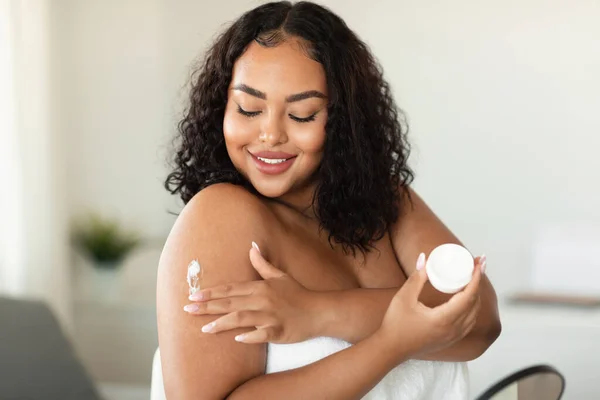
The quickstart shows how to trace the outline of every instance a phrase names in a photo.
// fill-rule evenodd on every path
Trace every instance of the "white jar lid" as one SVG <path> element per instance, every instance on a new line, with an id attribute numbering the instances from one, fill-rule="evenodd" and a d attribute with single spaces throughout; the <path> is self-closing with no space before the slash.
<path id="1" fill-rule="evenodd" d="M 474 268 L 474 259 L 471 253 L 465 247 L 451 243 L 447 243 L 436 247 L 430 254 L 427 260 L 426 269 L 430 282 L 438 291 L 449 294 L 458 292 L 468 284 L 471 280 Z"/>

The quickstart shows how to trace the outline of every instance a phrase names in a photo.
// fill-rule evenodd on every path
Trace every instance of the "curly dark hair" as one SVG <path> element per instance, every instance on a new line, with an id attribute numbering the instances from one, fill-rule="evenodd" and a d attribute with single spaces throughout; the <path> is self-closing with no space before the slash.
<path id="1" fill-rule="evenodd" d="M 190 103 L 183 119 L 179 124 L 178 147 L 174 158 L 175 168 L 168 176 L 164 186 L 173 194 L 178 193 L 186 204 L 198 192 L 212 184 L 226 182 L 242 186 L 257 194 L 255 189 L 235 168 L 227 153 L 223 132 L 224 113 L 234 64 L 253 40 L 266 47 L 275 46 L 289 38 L 299 38 L 306 46 L 307 54 L 323 66 L 326 76 L 329 94 L 328 117 L 323 159 L 316 173 L 317 185 L 313 201 L 313 208 L 322 228 L 328 231 L 330 245 L 333 241 L 342 245 L 344 252 L 360 250 L 363 254 L 369 251 L 373 243 L 385 235 L 390 225 L 398 219 L 402 202 L 410 198 L 408 188 L 415 176 L 407 163 L 410 149 L 404 115 L 396 106 L 389 84 L 383 79 L 383 71 L 366 44 L 352 32 L 341 18 L 326 8 L 310 2 L 303 1 L 294 4 L 283 1 L 265 4 L 245 13 L 220 35 L 207 53 L 201 66 L 192 76 Z"/>

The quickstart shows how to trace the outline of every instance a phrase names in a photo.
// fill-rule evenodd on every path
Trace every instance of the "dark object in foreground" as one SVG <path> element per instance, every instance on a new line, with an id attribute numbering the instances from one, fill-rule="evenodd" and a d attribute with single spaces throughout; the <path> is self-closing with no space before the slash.
<path id="1" fill-rule="evenodd" d="M 504 378 L 496 383 L 477 398 L 475 400 L 492 400 L 496 399 L 501 400 L 507 399 L 514 400 L 560 400 L 564 394 L 565 386 L 565 378 L 558 370 L 549 365 L 536 365 L 518 371 Z"/>
<path id="2" fill-rule="evenodd" d="M 72 347 L 49 308 L 41 302 L 17 300 L 0 297 L 0 399 L 91 400 L 100 400 L 100 397 L 87 373 L 77 357 Z"/>

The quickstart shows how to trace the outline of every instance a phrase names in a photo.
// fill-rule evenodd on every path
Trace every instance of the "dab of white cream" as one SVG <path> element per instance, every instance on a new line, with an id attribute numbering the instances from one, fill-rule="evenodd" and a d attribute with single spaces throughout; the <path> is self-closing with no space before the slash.
<path id="1" fill-rule="evenodd" d="M 188 266 L 187 275 L 187 282 L 189 286 L 189 293 L 190 295 L 200 290 L 200 285 L 201 267 L 197 260 L 192 260 Z"/>

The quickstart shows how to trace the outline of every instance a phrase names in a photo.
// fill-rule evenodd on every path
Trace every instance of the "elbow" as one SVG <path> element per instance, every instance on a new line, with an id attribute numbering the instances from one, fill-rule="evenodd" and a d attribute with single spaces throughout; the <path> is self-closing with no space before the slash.
<path id="1" fill-rule="evenodd" d="M 502 325 L 499 318 L 496 318 L 488 324 L 488 326 L 483 334 L 484 338 L 485 347 L 482 354 L 497 340 L 500 335 L 502 331 Z"/>
<path id="2" fill-rule="evenodd" d="M 499 318 L 495 318 L 479 331 L 478 336 L 477 344 L 474 349 L 474 353 L 469 361 L 475 360 L 484 354 L 489 348 L 498 338 L 502 331 L 502 326 Z"/>
<path id="3" fill-rule="evenodd" d="M 502 326 L 501 322 L 499 318 L 496 318 L 491 325 L 489 330 L 488 331 L 488 335 L 489 345 L 490 345 L 496 341 L 500 335 L 502 331 Z"/>

